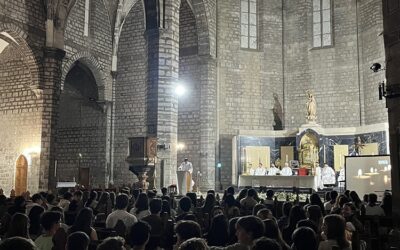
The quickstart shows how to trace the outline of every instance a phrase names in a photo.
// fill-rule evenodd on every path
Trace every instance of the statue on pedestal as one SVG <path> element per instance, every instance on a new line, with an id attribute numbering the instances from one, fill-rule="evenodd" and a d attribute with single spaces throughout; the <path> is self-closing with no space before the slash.
<path id="1" fill-rule="evenodd" d="M 312 122 L 316 122 L 317 117 L 316 114 L 316 102 L 315 98 L 313 94 L 310 90 L 307 90 L 307 94 L 308 100 L 306 106 L 307 104 L 307 114 L 306 118 L 308 123 Z"/>

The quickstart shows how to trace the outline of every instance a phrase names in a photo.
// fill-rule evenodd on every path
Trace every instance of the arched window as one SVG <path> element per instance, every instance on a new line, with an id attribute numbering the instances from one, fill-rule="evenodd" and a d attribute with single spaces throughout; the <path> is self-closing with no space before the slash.
<path id="1" fill-rule="evenodd" d="M 313 0 L 313 47 L 324 47 L 333 45 L 332 20 L 332 5 L 331 0 Z"/>
<path id="2" fill-rule="evenodd" d="M 240 18 L 241 22 L 241 48 L 248 49 L 258 49 L 258 41 L 257 18 L 257 0 L 241 0 L 241 14 Z"/>

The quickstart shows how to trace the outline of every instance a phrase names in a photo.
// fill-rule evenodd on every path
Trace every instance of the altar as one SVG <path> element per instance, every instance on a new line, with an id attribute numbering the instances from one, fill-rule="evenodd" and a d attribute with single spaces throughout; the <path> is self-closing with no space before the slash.
<path id="1" fill-rule="evenodd" d="M 263 176 L 243 175 L 239 175 L 238 186 L 241 187 L 249 186 L 256 187 L 260 186 L 271 187 L 288 187 L 309 188 L 314 188 L 314 176 L 282 176 L 278 175 L 274 176 Z"/>

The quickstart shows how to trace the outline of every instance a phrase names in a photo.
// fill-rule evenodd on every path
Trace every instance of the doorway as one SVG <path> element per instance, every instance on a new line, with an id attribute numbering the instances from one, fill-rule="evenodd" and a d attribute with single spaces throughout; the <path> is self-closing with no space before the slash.
<path id="1" fill-rule="evenodd" d="M 27 182 L 28 166 L 28 162 L 25 156 L 21 155 L 20 155 L 17 160 L 16 163 L 15 182 L 15 192 L 17 196 L 27 191 Z"/>
<path id="2" fill-rule="evenodd" d="M 88 188 L 90 183 L 90 168 L 80 168 L 79 171 L 79 184 L 85 186 L 83 187 Z"/>

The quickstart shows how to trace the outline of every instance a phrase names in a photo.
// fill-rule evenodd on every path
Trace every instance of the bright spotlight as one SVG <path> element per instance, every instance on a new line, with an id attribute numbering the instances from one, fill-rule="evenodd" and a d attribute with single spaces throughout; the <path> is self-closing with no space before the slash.
<path id="1" fill-rule="evenodd" d="M 186 89 L 185 86 L 180 83 L 178 84 L 177 84 L 175 88 L 175 92 L 178 97 L 182 96 L 186 93 Z"/>
<path id="2" fill-rule="evenodd" d="M 179 151 L 184 149 L 185 148 L 185 144 L 181 143 L 178 143 L 177 146 L 177 150 Z"/>

